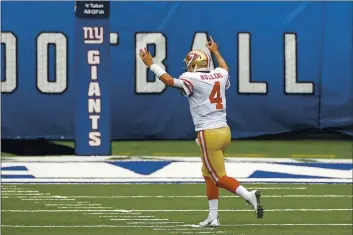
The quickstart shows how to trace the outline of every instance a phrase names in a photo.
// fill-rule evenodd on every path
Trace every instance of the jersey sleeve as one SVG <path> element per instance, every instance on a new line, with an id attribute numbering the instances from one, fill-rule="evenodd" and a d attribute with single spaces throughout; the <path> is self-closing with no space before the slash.
<path id="1" fill-rule="evenodd" d="M 227 90 L 230 86 L 230 77 L 228 76 L 225 88 Z"/>
<path id="2" fill-rule="evenodd" d="M 193 94 L 194 90 L 194 85 L 192 79 L 187 73 L 183 73 L 179 78 L 179 80 L 183 82 L 183 86 L 182 91 L 183 95 L 187 96 L 191 96 Z"/>
<path id="3" fill-rule="evenodd" d="M 223 76 L 226 80 L 226 84 L 225 88 L 228 89 L 230 86 L 230 77 L 228 71 L 222 68 L 219 67 L 215 69 L 218 70 Z"/>

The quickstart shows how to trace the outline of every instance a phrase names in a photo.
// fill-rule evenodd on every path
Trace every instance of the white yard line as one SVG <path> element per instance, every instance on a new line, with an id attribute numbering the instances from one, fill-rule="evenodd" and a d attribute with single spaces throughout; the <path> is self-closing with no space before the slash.
<path id="1" fill-rule="evenodd" d="M 163 195 L 159 195 L 147 196 L 142 195 L 140 196 L 71 196 L 74 198 L 125 198 L 131 199 L 136 198 L 206 198 L 206 196 L 202 195 L 182 195 L 178 196 L 168 195 L 167 196 Z M 265 198 L 304 198 L 319 197 L 323 198 L 330 197 L 328 198 L 343 197 L 353 197 L 353 195 L 263 195 L 260 197 Z M 231 195 L 233 196 L 220 196 L 223 198 L 236 198 L 238 197 Z"/>
<path id="2" fill-rule="evenodd" d="M 125 196 L 121 196 L 116 195 L 112 196 L 66 196 L 62 198 L 64 199 L 68 199 L 75 200 L 72 198 L 83 198 L 104 199 L 110 199 L 108 198 L 117 199 L 129 199 L 150 198 L 206 198 L 206 196 L 204 195 L 145 195 L 131 196 L 129 195 Z M 353 195 L 263 195 L 260 197 L 265 198 L 352 198 L 353 196 Z M 33 200 L 37 199 L 40 200 L 56 198 L 56 196 L 36 196 L 30 197 L 18 196 L 14 196 L 14 198 L 24 198 L 24 200 Z M 228 196 L 219 196 L 222 198 L 241 198 L 234 195 L 230 195 Z"/>
<path id="3" fill-rule="evenodd" d="M 29 188 L 17 187 L 17 185 L 11 184 L 4 184 L 3 183 L 2 188 L 10 190 L 18 190 L 16 191 L 21 190 L 28 190 L 26 191 L 30 190 L 34 190 L 33 188 Z"/>
<path id="4" fill-rule="evenodd" d="M 296 209 L 265 209 L 265 212 L 295 212 L 299 211 L 310 212 L 316 212 L 321 211 L 319 212 L 338 211 L 353 211 L 353 209 L 352 208 L 346 209 L 335 209 L 337 208 L 331 209 L 300 209 L 294 208 Z M 210 210 L 132 210 L 130 211 L 143 212 L 207 212 Z M 220 210 L 218 211 L 225 212 L 252 212 L 255 210 L 251 209 L 223 209 L 225 210 Z"/>
<path id="5" fill-rule="evenodd" d="M 194 162 L 194 161 L 201 162 L 200 156 L 190 156 L 186 157 L 180 156 L 128 156 L 124 155 L 104 156 L 96 156 L 92 158 L 84 158 L 74 155 L 67 155 L 63 156 L 38 156 L 24 157 L 20 156 L 10 157 L 2 157 L 2 163 L 22 163 L 32 162 L 45 163 L 49 162 L 51 163 L 56 162 L 60 163 L 67 162 L 112 162 L 119 161 L 123 159 L 127 161 L 158 161 L 165 160 L 169 161 Z M 300 159 L 294 158 L 294 159 L 289 157 L 285 158 L 274 158 L 252 157 L 247 157 L 240 154 L 240 156 L 235 155 L 233 156 L 228 156 L 225 158 L 227 161 L 238 162 L 257 162 L 261 163 L 266 162 L 290 162 L 301 163 Z M 306 159 L 313 162 L 334 163 L 352 163 L 352 159 L 342 159 L 322 158 L 318 159 L 315 155 L 309 155 Z M 112 158 L 116 158 L 120 160 L 110 160 Z M 330 155 L 324 154 L 321 156 L 328 156 Z M 315 156 L 310 158 L 309 156 Z"/>
<path id="6" fill-rule="evenodd" d="M 186 227 L 196 228 L 200 226 L 197 225 L 189 224 L 185 224 L 181 225 L 164 225 L 160 226 L 152 225 L 146 225 L 142 226 L 136 225 L 2 225 L 2 227 L 9 228 L 157 228 L 155 227 L 164 228 Z M 353 226 L 353 224 L 351 223 L 346 223 L 342 224 L 238 224 L 222 225 L 222 227 L 236 227 L 257 226 L 314 226 Z"/>
<path id="7" fill-rule="evenodd" d="M 208 210 L 202 209 L 198 209 L 178 210 L 174 209 L 160 210 L 109 210 L 92 210 L 82 209 L 84 210 L 78 209 L 72 209 L 70 210 L 2 210 L 2 212 L 29 213 L 39 213 L 43 212 L 56 213 L 79 212 L 117 212 L 115 213 L 124 212 L 130 215 L 130 212 L 208 212 Z M 265 209 L 265 212 L 296 212 L 300 211 L 309 212 L 321 212 L 342 211 L 353 211 L 353 209 L 349 208 L 345 209 L 346 208 L 338 209 L 334 208 L 330 209 L 300 209 L 296 208 L 294 209 Z M 221 212 L 253 212 L 253 210 L 251 209 L 226 209 L 222 210 L 218 210 Z M 102 214 L 106 214 L 108 213 L 104 213 Z"/>
<path id="8" fill-rule="evenodd" d="M 111 219 L 109 220 L 118 221 L 167 221 L 170 219 L 156 219 L 154 218 L 150 219 L 152 218 L 146 219 L 142 219 L 143 218 L 139 219 Z"/>
<path id="9" fill-rule="evenodd" d="M 44 195 L 46 194 L 38 194 L 40 193 L 36 194 L 6 194 L 2 193 L 1 196 L 2 194 L 2 198 L 25 198 L 34 196 L 49 197 L 50 195 L 51 194 Z"/>
<path id="10" fill-rule="evenodd" d="M 65 202 L 64 204 L 58 203 L 52 203 L 46 204 L 44 205 L 51 206 L 59 206 L 74 205 L 89 205 L 89 204 L 89 202 Z M 101 205 L 99 204 L 90 204 L 91 205 Z"/>
<path id="11" fill-rule="evenodd" d="M 193 232 L 169 232 L 173 234 L 177 233 L 180 234 L 180 233 L 184 234 L 186 233 L 191 234 L 189 233 L 194 234 L 218 234 L 227 233 L 223 231 L 211 231 L 213 232 L 209 231 L 195 231 Z M 239 233 L 238 235 L 244 235 L 240 233 Z"/>
<path id="12" fill-rule="evenodd" d="M 146 185 L 155 184 L 166 184 L 164 183 L 172 184 L 176 183 L 191 184 L 204 184 L 204 179 L 200 177 L 194 178 L 167 178 L 163 177 L 159 178 L 152 178 L 141 177 L 137 178 L 72 178 L 40 178 L 18 179 L 14 178 L 10 179 L 2 179 L 3 184 L 9 183 L 14 184 L 44 184 L 60 184 L 65 185 L 72 184 L 74 185 L 91 184 L 148 184 Z M 244 184 L 244 183 L 267 184 L 277 184 L 281 183 L 292 184 L 304 184 L 306 185 L 311 184 L 315 185 L 320 184 L 352 184 L 353 180 L 350 176 L 346 176 L 349 178 L 334 178 L 322 179 L 300 178 L 238 178 L 239 181 Z"/>
<path id="13" fill-rule="evenodd" d="M 38 193 L 40 192 L 36 190 L 34 191 L 21 190 L 23 189 L 19 190 L 2 190 L 2 192 L 11 193 L 9 192 L 14 193 Z"/>
<path id="14" fill-rule="evenodd" d="M 267 198 L 352 198 L 353 196 L 353 195 L 263 195 L 260 197 Z"/>
<path id="15" fill-rule="evenodd" d="M 104 216 L 99 216 L 99 217 L 114 218 L 153 218 L 156 216 L 128 216 L 112 215 L 102 215 Z"/>
<path id="16" fill-rule="evenodd" d="M 96 213 L 84 213 L 82 214 L 91 215 L 103 215 L 108 214 L 121 215 L 125 215 L 123 214 L 127 215 L 125 214 L 132 215 L 139 215 L 142 213 L 138 213 L 122 212 L 100 212 Z"/>
<path id="17" fill-rule="evenodd" d="M 186 232 L 169 232 L 173 234 L 175 233 L 182 234 L 194 234 L 194 232 L 188 231 Z"/>
<path id="18" fill-rule="evenodd" d="M 186 228 L 180 227 L 171 229 L 169 228 L 153 228 L 153 230 L 160 231 L 158 230 L 167 231 L 180 231 L 199 230 L 200 228 L 202 229 L 213 230 L 216 228 L 212 227 L 208 227 L 206 228 L 198 226 L 196 227 L 192 227 Z"/>
<path id="19" fill-rule="evenodd" d="M 125 223 L 129 225 L 130 224 L 184 224 L 184 222 L 129 222 Z"/>
<path id="20" fill-rule="evenodd" d="M 34 193 L 9 193 L 5 192 L 7 193 L 2 192 L 2 195 L 10 196 L 14 195 L 19 196 L 30 196 L 45 195 L 50 195 L 50 193 L 38 193 L 40 192 Z"/>
<path id="21" fill-rule="evenodd" d="M 56 206 L 67 206 L 76 207 L 89 206 L 100 206 L 100 204 L 75 204 L 71 203 L 73 204 L 45 204 L 45 206 L 53 207 Z M 84 208 L 86 207 L 82 207 Z"/>
<path id="22" fill-rule="evenodd" d="M 24 196 L 22 197 L 31 196 L 48 196 L 51 194 L 49 193 L 34 193 L 26 194 L 22 193 L 18 194 L 10 193 L 2 193 L 3 196 Z"/>
<path id="23" fill-rule="evenodd" d="M 60 209 L 69 209 L 75 207 L 75 209 L 78 208 L 76 209 L 80 208 L 93 209 L 105 209 L 114 208 L 112 207 L 91 207 L 79 205 L 77 206 L 61 207 L 57 207 Z"/>
<path id="24" fill-rule="evenodd" d="M 210 231 L 214 234 L 221 232 L 219 231 L 215 231 L 213 227 L 208 227 L 206 228 L 198 226 L 199 227 L 187 227 L 189 228 L 181 227 L 167 228 L 163 227 L 157 226 L 156 227 L 152 229 L 155 231 L 174 232 L 178 232 L 177 231 L 180 233 L 187 231 L 187 232 L 191 232 L 206 231 L 204 230 Z"/>
<path id="25" fill-rule="evenodd" d="M 32 198 L 25 198 L 21 200 L 28 201 L 73 201 L 76 199 L 60 198 L 46 198 L 42 199 L 38 198 L 34 198 L 30 197 Z"/>
<path id="26" fill-rule="evenodd" d="M 215 234 L 215 232 L 213 231 L 195 231 L 181 232 L 173 231 L 175 232 L 170 232 L 168 233 L 175 234 Z M 224 233 L 223 231 L 219 231 L 216 233 Z"/>
<path id="27" fill-rule="evenodd" d="M 238 224 L 222 225 L 224 227 L 236 227 L 253 226 L 353 226 L 352 222 L 351 224 L 346 223 L 342 224 L 334 224 L 328 223 L 330 224 Z"/>
<path id="28" fill-rule="evenodd" d="M 305 190 L 308 188 L 304 187 L 250 187 L 246 189 L 253 190 L 257 190 L 255 189 L 262 190 Z"/>

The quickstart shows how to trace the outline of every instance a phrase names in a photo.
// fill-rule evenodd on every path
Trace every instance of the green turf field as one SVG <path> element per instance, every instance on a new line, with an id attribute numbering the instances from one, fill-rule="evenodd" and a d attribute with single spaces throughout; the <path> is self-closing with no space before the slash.
<path id="1" fill-rule="evenodd" d="M 250 189 L 259 188 L 262 193 L 262 203 L 265 209 L 264 219 L 256 219 L 255 213 L 245 203 L 242 199 L 227 192 L 221 190 L 220 213 L 221 228 L 201 228 L 194 226 L 207 216 L 207 200 L 204 196 L 204 185 L 200 184 L 176 185 L 155 185 L 2 185 L 2 234 L 8 235 L 132 235 L 199 234 L 260 235 L 295 235 L 299 234 L 308 235 L 345 235 L 352 234 L 352 185 L 338 185 L 278 184 L 244 185 Z"/>

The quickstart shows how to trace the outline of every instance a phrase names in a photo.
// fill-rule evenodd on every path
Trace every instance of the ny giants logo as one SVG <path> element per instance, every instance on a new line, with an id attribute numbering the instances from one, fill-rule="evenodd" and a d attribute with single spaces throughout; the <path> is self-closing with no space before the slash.
<path id="1" fill-rule="evenodd" d="M 84 35 L 84 43 L 87 44 L 102 44 L 103 42 L 103 27 L 83 27 Z"/>
<path id="2" fill-rule="evenodd" d="M 101 145 L 101 134 L 99 130 L 99 122 L 101 111 L 101 93 L 99 80 L 98 75 L 98 66 L 101 62 L 100 51 L 97 49 L 94 50 L 92 49 L 87 51 L 87 61 L 90 68 L 90 80 L 88 90 L 88 110 L 89 118 L 91 121 L 91 126 L 89 134 L 89 146 L 96 147 Z M 103 44 L 103 27 L 83 27 L 83 36 L 85 44 Z"/>

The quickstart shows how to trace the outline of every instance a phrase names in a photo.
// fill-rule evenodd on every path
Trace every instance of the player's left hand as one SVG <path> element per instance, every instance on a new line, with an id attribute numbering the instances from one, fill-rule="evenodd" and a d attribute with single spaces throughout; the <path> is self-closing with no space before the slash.
<path id="1" fill-rule="evenodd" d="M 149 51 L 145 48 L 144 49 L 140 49 L 139 52 L 139 54 L 142 60 L 146 66 L 151 67 L 153 63 L 153 60 L 151 55 Z"/>

